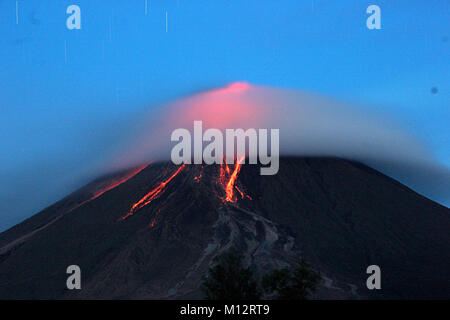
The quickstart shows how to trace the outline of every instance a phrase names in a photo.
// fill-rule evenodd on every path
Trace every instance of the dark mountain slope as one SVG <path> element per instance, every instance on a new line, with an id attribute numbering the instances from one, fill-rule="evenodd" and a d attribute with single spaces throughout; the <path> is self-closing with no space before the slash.
<path id="1" fill-rule="evenodd" d="M 244 185 L 255 186 L 255 190 L 248 190 L 258 197 L 255 204 L 265 217 L 279 224 L 288 226 L 307 258 L 319 268 L 340 276 L 344 280 L 358 279 L 359 285 L 364 284 L 367 277 L 364 266 L 375 264 L 380 265 L 382 272 L 382 291 L 371 293 L 380 296 L 404 298 L 450 297 L 450 276 L 446 270 L 450 270 L 450 210 L 423 197 L 399 183 L 368 167 L 355 163 L 330 159 L 285 159 L 282 166 L 290 170 L 280 170 L 275 180 L 268 177 L 258 177 L 259 183 L 251 183 L 254 174 L 246 175 L 244 170 L 240 178 Z"/>
<path id="2" fill-rule="evenodd" d="M 450 210 L 423 197 L 399 183 L 363 165 L 344 160 L 316 158 L 282 158 L 277 176 L 260 176 L 257 165 L 243 165 L 234 188 L 233 202 L 224 201 L 226 185 L 234 166 L 230 166 L 231 172 L 226 174 L 223 166 L 188 165 L 181 169 L 169 163 L 152 164 L 117 186 L 91 200 L 94 187 L 89 186 L 0 235 L 0 299 L 32 298 L 200 298 L 199 286 L 201 278 L 216 255 L 233 246 L 243 251 L 246 263 L 254 265 L 261 274 L 275 267 L 292 265 L 303 255 L 324 277 L 316 298 L 450 298 L 450 236 Z M 366 267 L 372 264 L 380 265 L 382 273 L 382 290 L 373 292 L 366 289 Z M 72 264 L 80 265 L 82 272 L 82 291 L 66 290 L 66 267 Z M 144 198 L 136 210 L 130 210 Z"/>

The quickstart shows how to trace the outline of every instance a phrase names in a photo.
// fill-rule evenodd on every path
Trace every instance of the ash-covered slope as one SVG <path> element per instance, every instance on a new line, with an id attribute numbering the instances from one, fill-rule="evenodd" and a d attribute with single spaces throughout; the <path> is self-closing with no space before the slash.
<path id="1" fill-rule="evenodd" d="M 217 165 L 205 166 L 197 165 L 175 166 L 169 163 L 156 163 L 104 181 L 117 181 L 109 187 L 99 187 L 99 182 L 86 187 L 17 226 L 0 235 L 0 299 L 35 298 L 201 298 L 199 287 L 201 279 L 215 256 L 231 247 L 236 247 L 244 253 L 246 263 L 254 265 L 261 274 L 275 267 L 281 267 L 293 264 L 302 256 L 321 272 L 323 279 L 316 298 L 450 298 L 450 236 L 450 210 L 423 197 L 399 183 L 361 164 L 339 159 L 309 158 L 282 158 L 279 172 L 276 176 L 260 176 L 257 165 Z M 366 289 L 366 267 L 372 264 L 380 265 L 382 273 L 382 290 L 374 292 Z M 73 264 L 80 265 L 82 272 L 82 289 L 77 291 L 66 290 L 66 267 Z"/>

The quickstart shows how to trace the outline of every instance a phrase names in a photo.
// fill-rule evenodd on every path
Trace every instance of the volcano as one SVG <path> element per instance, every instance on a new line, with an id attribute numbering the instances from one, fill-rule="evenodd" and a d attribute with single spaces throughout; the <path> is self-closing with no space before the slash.
<path id="1" fill-rule="evenodd" d="M 258 164 L 186 165 L 177 166 L 167 162 L 156 162 L 100 178 L 0 235 L 0 299 L 202 299 L 200 287 L 203 277 L 218 255 L 233 247 L 242 252 L 245 264 L 254 266 L 260 276 L 275 268 L 291 266 L 303 257 L 323 276 L 315 299 L 450 299 L 450 210 L 422 196 L 393 179 L 361 163 L 337 158 L 285 157 L 280 159 L 279 174 L 261 177 Z M 66 267 L 74 264 L 81 267 L 82 290 L 66 289 Z M 366 268 L 373 263 L 381 268 L 381 290 L 368 290 L 366 286 Z"/>

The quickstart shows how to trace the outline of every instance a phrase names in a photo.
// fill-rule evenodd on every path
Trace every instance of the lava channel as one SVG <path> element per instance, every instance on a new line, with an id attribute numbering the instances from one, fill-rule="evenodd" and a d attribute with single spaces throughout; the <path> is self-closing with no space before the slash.
<path id="1" fill-rule="evenodd" d="M 226 202 L 234 203 L 237 201 L 237 197 L 235 195 L 235 189 L 238 191 L 242 198 L 244 198 L 244 194 L 236 185 L 237 177 L 241 169 L 243 161 L 244 161 L 245 157 L 241 157 L 238 161 L 237 159 L 233 172 L 231 172 L 230 168 L 225 159 L 223 164 L 221 164 L 220 169 L 219 184 L 224 188 L 226 195 L 223 199 L 225 203 Z"/>
<path id="2" fill-rule="evenodd" d="M 122 219 L 123 220 L 134 214 L 137 211 L 142 208 L 146 206 L 164 192 L 165 188 L 170 181 L 178 175 L 181 170 L 185 167 L 185 164 L 182 164 L 169 178 L 162 182 L 155 188 L 134 204 L 132 206 L 130 210 Z"/>
<path id="3" fill-rule="evenodd" d="M 104 186 L 98 190 L 96 192 L 88 201 L 94 200 L 106 192 L 122 184 L 138 174 L 139 173 L 149 165 L 149 163 L 146 164 L 137 168 L 137 169 L 127 173 L 126 175 L 112 180 L 113 181 L 110 181 L 108 185 Z"/>

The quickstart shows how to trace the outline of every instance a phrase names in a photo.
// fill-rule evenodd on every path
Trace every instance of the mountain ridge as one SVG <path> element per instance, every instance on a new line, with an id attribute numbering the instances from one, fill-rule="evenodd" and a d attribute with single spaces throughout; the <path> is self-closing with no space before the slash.
<path id="1" fill-rule="evenodd" d="M 71 299 L 76 298 L 136 298 L 165 299 L 202 298 L 199 288 L 201 279 L 216 256 L 230 247 L 236 247 L 244 253 L 245 264 L 254 266 L 262 274 L 274 268 L 292 265 L 302 256 L 323 274 L 322 281 L 315 299 L 406 298 L 421 299 L 450 297 L 450 280 L 446 272 L 450 266 L 450 240 L 446 233 L 450 227 L 449 209 L 421 196 L 402 184 L 362 164 L 344 159 L 283 157 L 280 162 L 280 172 L 274 176 L 260 176 L 258 165 L 243 165 L 236 180 L 234 202 L 225 202 L 225 188 L 220 179 L 226 168 L 218 165 L 191 165 L 181 170 L 150 203 L 123 220 L 131 207 L 176 171 L 177 167 L 169 163 L 151 164 L 131 178 L 90 201 L 85 201 L 93 192 L 83 188 L 17 226 L 0 234 L 0 247 L 42 226 L 47 226 L 16 246 L 0 253 L 0 299 L 35 298 Z M 72 293 L 65 288 L 65 268 L 72 263 L 80 265 L 83 276 L 82 290 Z M 382 291 L 376 292 L 365 289 L 366 269 L 371 263 L 380 265 L 382 272 Z"/>

